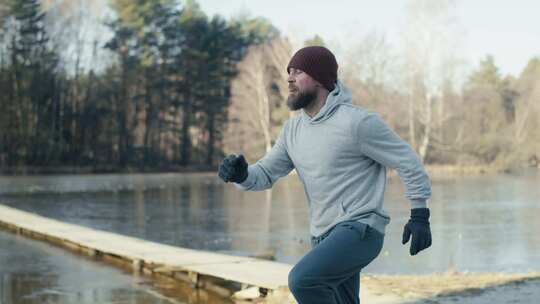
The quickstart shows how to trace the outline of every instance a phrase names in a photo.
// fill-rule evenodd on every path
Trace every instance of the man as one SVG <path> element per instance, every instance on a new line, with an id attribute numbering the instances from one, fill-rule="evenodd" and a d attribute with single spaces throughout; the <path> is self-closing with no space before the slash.
<path id="1" fill-rule="evenodd" d="M 414 255 L 431 245 L 431 233 L 429 223 L 429 210 L 426 202 L 431 193 L 430 180 L 414 151 L 375 114 L 352 104 L 350 91 L 337 79 L 338 66 L 334 55 L 325 47 L 311 46 L 300 49 L 291 59 L 287 67 L 289 88 L 288 105 L 291 110 L 303 109 L 301 113 L 286 122 L 273 148 L 260 160 L 249 166 L 242 155 L 228 155 L 219 168 L 219 176 L 226 182 L 233 182 L 242 190 L 258 191 L 270 188 L 276 180 L 295 169 L 304 186 L 309 205 L 312 248 L 293 268 L 289 276 L 289 288 L 300 304 L 359 303 L 359 272 L 380 254 L 383 243 L 385 227 L 391 219 L 382 207 L 386 181 L 386 168 L 395 168 L 406 187 L 406 197 L 411 201 L 411 217 L 403 231 L 403 245 L 412 237 L 409 254 Z"/>

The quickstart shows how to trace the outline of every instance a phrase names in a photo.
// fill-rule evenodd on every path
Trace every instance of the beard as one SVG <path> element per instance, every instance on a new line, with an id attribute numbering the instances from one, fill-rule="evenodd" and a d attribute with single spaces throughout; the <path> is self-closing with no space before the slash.
<path id="1" fill-rule="evenodd" d="M 305 108 L 310 105 L 314 102 L 317 96 L 315 90 L 310 90 L 312 91 L 306 91 L 298 92 L 296 96 L 294 96 L 290 94 L 289 95 L 287 99 L 287 106 L 288 106 L 290 110 L 294 111 Z"/>

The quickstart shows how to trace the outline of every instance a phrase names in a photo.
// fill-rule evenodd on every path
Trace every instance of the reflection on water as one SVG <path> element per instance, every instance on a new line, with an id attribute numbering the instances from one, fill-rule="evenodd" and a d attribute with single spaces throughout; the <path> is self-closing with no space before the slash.
<path id="1" fill-rule="evenodd" d="M 103 263 L 82 257 L 39 241 L 35 241 L 0 230 L 0 304 L 76 303 L 80 304 L 111 303 L 144 304 L 225 303 L 229 302 L 224 299 L 220 299 L 201 290 L 191 290 L 188 286 L 163 280 L 150 280 L 146 277 L 136 276 Z"/>
<path id="2" fill-rule="evenodd" d="M 49 176 L 35 177 L 0 177 L 0 201 L 7 205 L 73 223 L 179 246 L 244 255 L 272 255 L 279 261 L 294 263 L 308 250 L 308 212 L 303 188 L 295 175 L 279 180 L 272 191 L 247 193 L 237 190 L 233 185 L 221 183 L 214 174 L 133 174 L 126 175 Z M 364 270 L 371 273 L 422 273 L 447 270 L 450 266 L 459 271 L 517 271 L 540 270 L 540 221 L 536 220 L 540 212 L 540 173 L 533 171 L 518 176 L 504 175 L 434 179 L 433 184 L 433 196 L 430 202 L 434 243 L 430 249 L 410 258 L 407 246 L 401 245 L 402 227 L 408 219 L 410 205 L 403 196 L 404 190 L 398 179 L 391 180 L 388 186 L 385 207 L 392 217 L 381 255 Z"/>

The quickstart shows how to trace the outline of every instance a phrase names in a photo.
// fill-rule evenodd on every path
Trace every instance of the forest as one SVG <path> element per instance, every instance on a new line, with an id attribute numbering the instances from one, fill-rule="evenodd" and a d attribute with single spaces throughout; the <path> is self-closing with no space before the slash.
<path id="1" fill-rule="evenodd" d="M 157 171 L 213 171 L 227 153 L 243 153 L 252 162 L 263 156 L 271 147 L 285 120 L 294 115 L 286 106 L 287 90 L 286 66 L 294 50 L 303 45 L 329 45 L 318 34 L 296 46 L 268 20 L 246 14 L 227 19 L 219 15 L 208 16 L 194 0 L 109 0 L 106 6 L 85 1 L 21 0 L 0 0 L 0 172 L 58 172 L 65 168 L 90 172 Z M 479 62 L 464 63 L 458 52 L 451 7 L 439 6 L 415 7 L 412 1 L 408 24 L 403 33 L 403 45 L 399 48 L 389 43 L 383 33 L 372 32 L 341 53 L 339 77 L 352 91 L 354 103 L 377 112 L 417 151 L 422 160 L 429 165 L 518 167 L 523 166 L 538 166 L 540 155 L 540 57 L 531 58 L 519 75 L 503 75 L 497 66 L 496 59 L 488 54 Z M 470 71 L 464 78 L 462 71 L 468 67 Z"/>

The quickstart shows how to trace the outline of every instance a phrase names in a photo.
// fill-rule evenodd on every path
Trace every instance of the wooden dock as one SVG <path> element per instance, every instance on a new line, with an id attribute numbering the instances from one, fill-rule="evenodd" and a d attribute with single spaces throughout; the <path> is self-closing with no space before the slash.
<path id="1" fill-rule="evenodd" d="M 288 293 L 287 280 L 291 265 L 248 257 L 242 257 L 188 249 L 157 243 L 62 222 L 2 205 L 0 205 L 0 225 L 8 229 L 33 238 L 47 241 L 82 253 L 125 264 L 137 271 L 143 272 L 150 275 L 163 275 L 191 283 L 195 288 L 204 288 L 218 292 L 225 296 L 231 296 L 241 290 L 250 297 L 266 296 L 267 294 Z"/>

